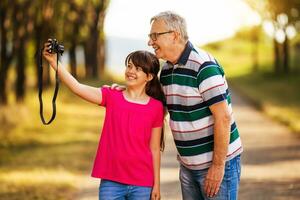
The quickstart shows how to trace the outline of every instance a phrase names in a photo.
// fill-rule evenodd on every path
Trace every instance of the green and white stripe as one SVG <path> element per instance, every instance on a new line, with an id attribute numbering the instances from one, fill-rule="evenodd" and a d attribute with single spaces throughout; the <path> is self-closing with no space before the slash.
<path id="1" fill-rule="evenodd" d="M 223 69 L 217 63 L 213 57 L 203 50 L 195 48 L 188 42 L 187 46 L 179 60 L 178 64 L 174 65 L 167 62 L 163 67 L 160 78 L 166 98 L 168 109 L 170 116 L 170 125 L 178 152 L 178 159 L 182 164 L 191 169 L 204 169 L 211 165 L 214 141 L 213 142 L 214 123 L 214 119 L 210 110 L 209 106 L 221 101 L 227 101 L 232 118 L 231 117 L 232 130 L 230 134 L 230 143 L 228 148 L 227 159 L 229 160 L 242 152 L 242 147 L 238 129 L 236 128 L 234 119 L 232 113 L 231 99 Z"/>

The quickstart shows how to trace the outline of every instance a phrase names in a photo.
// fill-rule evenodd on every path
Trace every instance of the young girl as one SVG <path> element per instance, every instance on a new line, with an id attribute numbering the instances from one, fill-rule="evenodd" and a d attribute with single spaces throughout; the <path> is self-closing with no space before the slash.
<path id="1" fill-rule="evenodd" d="M 163 123 L 164 111 L 163 107 L 164 97 L 157 75 L 159 71 L 159 62 L 155 55 L 146 51 L 136 51 L 129 54 L 125 60 L 126 68 L 125 72 L 126 90 L 122 91 L 115 90 L 103 87 L 100 89 L 81 84 L 63 67 L 59 64 L 58 73 L 60 78 L 69 88 L 69 89 L 80 97 L 90 102 L 106 107 L 106 114 L 92 173 L 93 177 L 101 178 L 99 193 L 99 199 L 104 200 L 118 199 L 143 200 L 156 199 L 160 199 L 160 152 L 163 148 Z M 56 56 L 47 52 L 49 43 L 45 43 L 44 47 L 43 56 L 55 70 L 57 69 L 56 62 Z"/>

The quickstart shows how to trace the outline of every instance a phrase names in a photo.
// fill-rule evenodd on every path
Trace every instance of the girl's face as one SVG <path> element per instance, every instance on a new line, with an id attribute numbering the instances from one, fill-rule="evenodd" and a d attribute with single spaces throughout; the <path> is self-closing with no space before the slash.
<path id="1" fill-rule="evenodd" d="M 152 76 L 145 73 L 141 67 L 137 66 L 135 66 L 131 60 L 130 58 L 126 67 L 125 74 L 126 85 L 129 86 L 145 86 L 149 80 L 150 81 L 152 78 Z"/>

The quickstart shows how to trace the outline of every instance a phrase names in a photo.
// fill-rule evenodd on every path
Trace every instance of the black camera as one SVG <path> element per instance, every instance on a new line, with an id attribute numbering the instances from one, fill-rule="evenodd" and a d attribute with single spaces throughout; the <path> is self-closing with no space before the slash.
<path id="1" fill-rule="evenodd" d="M 51 43 L 47 46 L 51 47 L 47 50 L 49 53 L 55 54 L 53 53 L 60 53 L 58 54 L 62 55 L 64 51 L 64 46 L 58 43 L 56 39 L 48 39 L 48 42 Z"/>

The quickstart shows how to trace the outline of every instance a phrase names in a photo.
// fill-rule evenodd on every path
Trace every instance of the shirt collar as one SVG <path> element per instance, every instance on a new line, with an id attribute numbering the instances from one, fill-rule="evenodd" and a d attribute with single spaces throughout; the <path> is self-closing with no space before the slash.
<path id="1" fill-rule="evenodd" d="M 179 58 L 176 64 L 185 65 L 186 65 L 187 62 L 190 54 L 193 48 L 194 48 L 191 42 L 189 41 L 188 41 L 185 46 L 185 48 Z M 171 64 L 171 62 L 167 62 L 170 64 Z"/>

